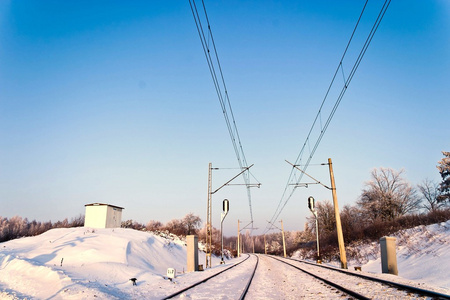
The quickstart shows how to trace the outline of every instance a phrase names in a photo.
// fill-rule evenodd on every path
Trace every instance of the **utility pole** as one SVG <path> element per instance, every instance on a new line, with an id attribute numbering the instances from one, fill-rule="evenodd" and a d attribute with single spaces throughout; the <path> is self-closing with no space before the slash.
<path id="1" fill-rule="evenodd" d="M 228 213 L 229 209 L 229 200 L 225 199 L 223 201 L 223 211 L 221 215 L 221 264 L 224 264 L 223 255 L 223 222 Z"/>
<path id="2" fill-rule="evenodd" d="M 218 170 L 218 168 L 212 168 L 212 163 L 209 163 L 208 182 L 207 210 L 206 237 L 206 268 L 212 267 L 211 261 L 212 247 L 212 195 L 214 194 L 224 187 L 228 185 L 235 179 L 243 173 L 251 168 L 253 164 L 248 167 L 242 168 L 241 172 L 229 180 L 224 184 L 214 191 L 212 191 L 212 170 Z"/>
<path id="3" fill-rule="evenodd" d="M 266 237 L 265 233 L 264 235 L 264 246 L 265 254 L 267 254 L 266 238 Z"/>
<path id="4" fill-rule="evenodd" d="M 240 224 L 239 226 L 240 222 L 238 218 L 238 225 L 237 240 L 237 257 L 240 257 Z"/>
<path id="5" fill-rule="evenodd" d="M 295 165 L 287 161 L 290 164 L 295 168 L 299 170 L 304 174 L 313 179 L 316 183 L 321 185 L 328 189 L 332 190 L 333 201 L 334 205 L 336 222 L 336 226 L 338 238 L 339 250 L 340 252 L 341 268 L 347 269 L 347 263 L 342 228 L 339 210 L 336 193 L 336 190 L 331 158 L 328 158 L 328 163 L 330 175 L 331 183 L 332 187 L 330 188 L 314 178 L 299 168 Z M 327 165 L 325 163 L 321 165 Z"/>
<path id="6" fill-rule="evenodd" d="M 308 198 L 308 206 L 310 210 L 313 214 L 315 218 L 316 230 L 316 234 L 317 252 L 317 263 L 321 263 L 319 245 L 319 238 L 318 219 L 318 213 L 316 209 L 315 211 L 315 199 L 311 196 L 309 197 Z"/>
<path id="7" fill-rule="evenodd" d="M 340 254 L 341 268 L 345 269 L 349 268 L 347 266 L 347 262 L 344 242 L 341 222 L 340 215 L 337 198 L 336 191 L 334 176 L 332 165 L 332 161 L 331 158 L 328 158 L 328 162 L 331 182 L 331 186 L 334 206 L 336 222 L 337 233 L 338 237 L 338 241 Z"/>
<path id="8" fill-rule="evenodd" d="M 212 195 L 211 191 L 212 187 L 212 163 L 209 163 L 208 180 L 208 186 L 207 207 L 207 214 L 206 235 L 206 268 L 211 267 L 211 262 L 212 242 L 212 202 L 211 204 Z"/>
<path id="9" fill-rule="evenodd" d="M 286 259 L 286 247 L 284 231 L 283 226 L 283 222 L 284 221 L 280 220 L 281 224 L 281 228 L 278 227 L 274 224 L 268 221 L 267 222 L 272 226 L 280 230 L 282 234 L 282 240 L 283 244 L 284 256 Z M 270 229 L 272 229 L 271 227 Z M 266 253 L 267 255 L 267 252 Z"/>
<path id="10" fill-rule="evenodd" d="M 285 236 L 283 226 L 283 222 L 284 221 L 280 220 L 281 224 L 282 238 L 283 242 L 284 256 L 286 259 L 286 251 Z"/>

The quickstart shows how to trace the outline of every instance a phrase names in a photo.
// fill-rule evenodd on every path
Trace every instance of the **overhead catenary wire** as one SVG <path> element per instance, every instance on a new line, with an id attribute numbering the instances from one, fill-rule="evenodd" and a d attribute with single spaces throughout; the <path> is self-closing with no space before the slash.
<path id="1" fill-rule="evenodd" d="M 330 123 L 343 97 L 370 44 L 390 4 L 391 0 L 385 0 L 385 1 L 359 53 L 346 80 L 343 68 L 343 61 L 346 55 L 367 5 L 368 0 L 365 3 L 360 15 L 349 40 L 336 70 L 315 118 L 304 143 L 298 155 L 294 165 L 299 165 L 302 161 L 305 152 L 306 146 L 308 146 L 309 154 L 303 166 L 304 171 L 307 169 Z M 289 190 L 294 178 L 296 184 L 300 183 L 304 173 L 301 173 L 297 180 L 295 167 L 292 168 L 282 195 L 274 214 L 271 219 L 272 224 L 276 220 L 277 220 L 286 205 L 291 198 L 295 190 L 295 185 Z M 340 69 L 344 78 L 344 83 L 333 107 L 324 125 L 322 125 L 322 111 L 324 104 L 327 99 L 331 89 L 335 82 L 336 77 Z M 316 126 L 318 120 L 320 120 L 320 133 L 317 138 L 312 149 L 310 147 L 311 135 Z M 269 231 L 267 225 L 265 232 Z"/>
<path id="2" fill-rule="evenodd" d="M 196 26 L 201 42 L 204 54 L 207 60 L 208 66 L 225 120 L 226 124 L 232 143 L 233 147 L 239 166 L 241 170 L 245 169 L 248 165 L 239 134 L 229 98 L 228 92 L 223 73 L 210 24 L 204 1 L 202 0 L 202 4 L 204 15 L 204 19 L 207 25 L 207 31 L 206 35 L 202 24 L 201 19 L 195 0 L 189 0 L 189 2 Z M 250 172 L 248 170 L 242 174 L 247 189 L 247 193 L 251 224 L 253 224 L 253 217 L 250 187 Z M 212 47 L 210 49 L 210 42 Z"/>

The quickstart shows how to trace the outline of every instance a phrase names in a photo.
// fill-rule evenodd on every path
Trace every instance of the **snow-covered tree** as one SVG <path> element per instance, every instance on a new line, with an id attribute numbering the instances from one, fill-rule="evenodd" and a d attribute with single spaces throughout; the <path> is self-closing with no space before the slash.
<path id="1" fill-rule="evenodd" d="M 268 253 L 281 253 L 282 249 L 283 249 L 282 245 L 279 241 L 275 240 L 272 240 L 270 244 L 269 244 L 267 248 L 268 248 Z"/>
<path id="2" fill-rule="evenodd" d="M 450 202 L 450 152 L 443 152 L 444 157 L 441 161 L 437 162 L 440 164 L 437 167 L 441 176 L 442 180 L 440 184 L 439 189 L 441 194 L 439 195 L 438 200 L 440 202 Z"/>
<path id="3" fill-rule="evenodd" d="M 374 169 L 371 174 L 372 179 L 366 183 L 366 187 L 363 191 L 357 203 L 370 221 L 381 220 L 392 220 L 412 212 L 419 208 L 420 204 L 420 198 L 417 197 L 414 188 L 401 176 L 404 170 L 398 171 L 388 168 L 381 168 L 379 169 Z"/>

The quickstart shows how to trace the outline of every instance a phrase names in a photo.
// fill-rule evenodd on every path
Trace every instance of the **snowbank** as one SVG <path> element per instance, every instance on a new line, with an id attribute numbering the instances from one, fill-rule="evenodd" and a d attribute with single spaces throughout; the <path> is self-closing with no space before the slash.
<path id="1" fill-rule="evenodd" d="M 448 254 L 450 251 L 450 220 L 442 223 L 425 226 L 420 226 L 410 229 L 400 231 L 393 235 L 397 240 L 397 259 L 399 276 L 409 279 L 422 282 L 449 289 L 450 287 L 450 257 Z M 379 243 L 372 243 L 374 244 L 364 246 L 360 251 L 371 252 L 370 259 L 361 267 L 366 271 L 376 273 L 381 273 L 381 264 Z"/>
<path id="2" fill-rule="evenodd" d="M 92 298 L 92 296 L 108 299 L 121 298 L 129 298 L 135 291 L 129 279 L 134 277 L 138 279 L 138 285 L 153 285 L 167 281 L 162 277 L 166 274 L 167 268 L 175 268 L 180 275 L 186 267 L 186 247 L 184 241 L 165 238 L 151 233 L 121 228 L 107 229 L 65 228 L 51 230 L 39 236 L 19 239 L 6 242 L 0 244 L 0 297 L 36 298 L 69 299 Z M 204 252 L 199 252 L 199 259 L 201 264 L 205 259 Z M 213 263 L 218 264 L 219 260 L 214 257 Z"/>
<path id="3" fill-rule="evenodd" d="M 398 266 L 399 276 L 408 279 L 447 289 L 450 289 L 450 278 L 449 274 L 450 266 L 450 257 L 448 254 L 450 251 L 450 219 L 446 222 L 425 226 L 420 226 L 406 230 L 402 230 L 391 236 L 396 237 L 397 262 Z M 348 258 L 348 267 L 351 269 L 356 266 L 361 266 L 363 271 L 377 274 L 381 273 L 380 245 L 378 241 L 367 244 L 353 244 L 346 247 L 347 253 L 356 253 L 358 257 L 352 258 Z M 340 262 L 331 262 L 330 264 L 334 266 L 340 266 Z M 298 258 L 299 253 L 294 253 L 293 258 Z"/>
<path id="4" fill-rule="evenodd" d="M 213 268 L 200 272 L 183 274 L 186 264 L 186 249 L 185 242 L 171 236 L 162 236 L 130 229 L 103 229 L 70 228 L 51 230 L 41 235 L 0 243 L 0 299 L 91 299 L 95 297 L 99 299 L 158 299 L 173 292 L 179 288 L 225 266 L 220 264 L 220 258 L 213 257 Z M 427 226 L 421 226 L 396 233 L 399 277 L 413 280 L 446 289 L 450 289 L 450 256 L 448 256 L 450 239 L 450 220 L 444 223 Z M 381 273 L 381 267 L 378 242 L 367 245 L 358 246 L 357 250 L 360 254 L 359 260 L 349 260 L 349 268 L 361 265 L 364 272 Z M 164 278 L 168 267 L 177 269 L 177 279 L 170 281 Z M 199 250 L 199 262 L 204 264 L 205 254 Z M 129 278 L 137 278 L 137 286 L 132 285 Z M 239 274 L 229 274 L 239 279 Z"/>

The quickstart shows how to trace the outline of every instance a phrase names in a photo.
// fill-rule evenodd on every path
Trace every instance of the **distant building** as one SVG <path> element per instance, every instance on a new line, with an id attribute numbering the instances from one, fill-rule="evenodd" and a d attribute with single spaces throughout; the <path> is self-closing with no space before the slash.
<path id="1" fill-rule="evenodd" d="M 98 203 L 94 203 L 90 204 L 85 204 L 85 218 L 84 227 L 97 228 L 111 228 L 120 227 L 121 225 L 122 211 L 124 208 L 108 204 Z"/>

